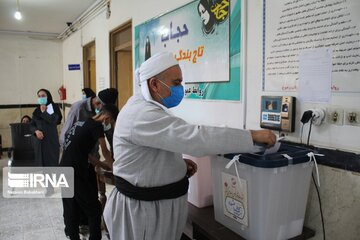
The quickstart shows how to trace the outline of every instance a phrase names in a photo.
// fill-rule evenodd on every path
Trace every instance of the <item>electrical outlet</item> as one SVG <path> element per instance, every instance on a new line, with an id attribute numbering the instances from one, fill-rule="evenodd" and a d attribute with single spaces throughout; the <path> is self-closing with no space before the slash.
<path id="1" fill-rule="evenodd" d="M 324 109 L 318 108 L 320 109 L 311 109 L 313 113 L 312 118 L 312 122 L 314 125 L 315 126 L 319 126 L 323 123 L 326 116 L 326 111 Z"/>
<path id="2" fill-rule="evenodd" d="M 351 109 L 346 109 L 344 115 L 345 125 L 358 126 L 360 126 L 360 112 L 359 110 Z"/>
<path id="3" fill-rule="evenodd" d="M 340 126 L 344 124 L 344 110 L 340 108 L 327 108 L 326 111 L 326 122 L 329 124 L 333 124 L 338 125 Z"/>

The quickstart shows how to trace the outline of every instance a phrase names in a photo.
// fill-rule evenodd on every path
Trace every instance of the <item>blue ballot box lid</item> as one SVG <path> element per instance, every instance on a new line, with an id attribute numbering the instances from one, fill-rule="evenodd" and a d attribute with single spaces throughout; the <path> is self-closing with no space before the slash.
<path id="1" fill-rule="evenodd" d="M 264 155 L 264 152 L 252 153 L 245 153 L 241 154 L 239 158 L 239 162 L 253 166 L 261 168 L 275 168 L 287 166 L 293 164 L 298 164 L 303 163 L 309 161 L 308 153 L 313 150 L 303 147 L 291 145 L 284 143 L 282 143 L 279 150 L 274 153 Z M 237 154 L 231 153 L 233 154 L 225 154 L 224 157 L 230 159 L 232 159 L 235 155 L 239 155 L 241 153 L 235 153 Z"/>

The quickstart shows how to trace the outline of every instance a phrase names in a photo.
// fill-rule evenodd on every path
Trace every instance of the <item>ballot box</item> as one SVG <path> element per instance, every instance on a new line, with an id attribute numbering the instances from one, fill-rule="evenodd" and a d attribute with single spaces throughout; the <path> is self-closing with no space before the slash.
<path id="1" fill-rule="evenodd" d="M 310 183 L 313 164 L 307 155 L 311 150 L 301 147 L 285 144 L 283 143 L 277 152 L 265 155 L 262 152 L 250 154 L 230 154 L 218 157 L 212 160 L 212 174 L 215 220 L 237 233 L 248 240 L 277 240 L 288 239 L 300 235 L 302 231 Z M 233 165 L 226 167 L 233 158 Z"/>

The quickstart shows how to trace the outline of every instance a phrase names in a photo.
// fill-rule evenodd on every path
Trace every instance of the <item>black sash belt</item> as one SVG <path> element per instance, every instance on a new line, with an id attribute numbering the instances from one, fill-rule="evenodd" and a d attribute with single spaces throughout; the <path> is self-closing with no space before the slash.
<path id="1" fill-rule="evenodd" d="M 188 178 L 186 176 L 182 179 L 180 181 L 162 186 L 156 187 L 138 187 L 133 185 L 121 177 L 115 176 L 115 183 L 117 190 L 126 196 L 134 199 L 146 201 L 153 201 L 165 199 L 173 199 L 182 196 L 188 192 L 188 188 L 189 184 Z"/>

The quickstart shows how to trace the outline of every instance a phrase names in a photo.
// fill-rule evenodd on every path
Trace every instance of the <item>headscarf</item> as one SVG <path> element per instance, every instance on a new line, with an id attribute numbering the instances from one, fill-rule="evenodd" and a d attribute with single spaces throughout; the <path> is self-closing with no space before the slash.
<path id="1" fill-rule="evenodd" d="M 140 83 L 141 87 L 141 92 L 146 101 L 153 100 L 150 94 L 148 87 L 147 80 L 164 71 L 173 66 L 178 65 L 178 63 L 172 53 L 168 52 L 160 52 L 151 57 L 147 60 L 141 64 L 141 65 L 135 72 L 135 78 L 138 83 Z"/>
<path id="2" fill-rule="evenodd" d="M 51 93 L 46 89 L 40 89 L 39 91 L 38 89 L 37 95 L 40 91 L 44 91 L 46 93 L 47 97 L 47 103 L 46 105 L 52 104 L 54 111 L 59 117 L 57 125 L 58 124 L 60 124 L 62 119 L 62 115 L 59 107 L 55 102 L 54 104 L 53 99 Z M 40 109 L 40 106 L 37 106 L 33 113 L 33 116 L 40 117 L 40 116 L 42 113 Z"/>
<path id="3" fill-rule="evenodd" d="M 30 123 L 31 119 L 31 117 L 27 115 L 25 115 L 21 118 L 20 123 L 22 123 L 25 118 L 28 118 Z"/>
<path id="4" fill-rule="evenodd" d="M 84 88 L 81 90 L 85 93 L 86 97 L 87 98 L 91 97 L 95 97 L 96 95 L 96 93 L 90 88 Z"/>

